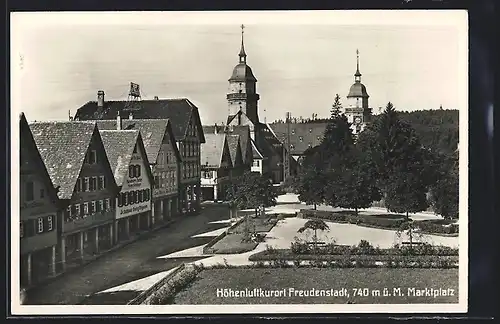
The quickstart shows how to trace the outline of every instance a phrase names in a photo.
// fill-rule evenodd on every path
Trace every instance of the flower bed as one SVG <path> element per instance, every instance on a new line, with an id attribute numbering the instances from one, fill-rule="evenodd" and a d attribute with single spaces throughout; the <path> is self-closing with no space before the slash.
<path id="1" fill-rule="evenodd" d="M 392 267 L 415 267 L 434 268 L 438 267 L 447 268 L 456 267 L 458 264 L 458 249 L 452 248 L 445 246 L 433 246 L 429 244 L 416 245 L 411 247 L 395 245 L 393 248 L 385 249 L 374 247 L 368 242 L 363 240 L 356 246 L 329 244 L 321 247 L 315 248 L 305 242 L 297 240 L 291 244 L 291 249 L 277 249 L 269 248 L 264 251 L 259 252 L 250 256 L 248 261 L 257 262 L 269 261 L 278 265 L 292 262 L 309 261 L 310 265 L 322 266 L 323 265 L 337 267 L 352 267 L 356 266 L 369 267 L 377 267 L 381 266 Z"/>
<path id="2" fill-rule="evenodd" d="M 406 220 L 403 215 L 393 215 L 389 214 L 375 215 L 355 215 L 355 213 L 351 211 L 334 212 L 330 211 L 312 210 L 302 210 L 298 213 L 298 217 L 303 218 L 317 218 L 338 223 L 346 223 L 375 228 L 396 230 L 399 229 Z M 426 220 L 414 221 L 415 225 L 420 228 L 421 232 L 425 234 L 439 235 L 454 236 L 458 235 L 458 224 L 452 224 L 452 221 L 438 219 L 436 220 Z"/>

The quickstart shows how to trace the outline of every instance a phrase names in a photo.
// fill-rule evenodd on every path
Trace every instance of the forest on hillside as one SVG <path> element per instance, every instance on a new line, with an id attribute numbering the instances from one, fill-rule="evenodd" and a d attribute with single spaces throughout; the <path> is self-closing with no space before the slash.
<path id="1" fill-rule="evenodd" d="M 408 112 L 402 111 L 397 112 L 399 118 L 412 126 L 418 135 L 422 144 L 426 147 L 446 153 L 454 152 L 458 148 L 459 130 L 459 110 L 436 109 L 434 110 L 424 110 Z M 314 119 L 309 118 L 307 119 L 293 119 L 297 123 L 321 123 L 328 122 L 328 118 Z M 372 115 L 373 121 L 377 119 L 379 115 Z M 282 119 L 274 123 L 284 123 Z"/>

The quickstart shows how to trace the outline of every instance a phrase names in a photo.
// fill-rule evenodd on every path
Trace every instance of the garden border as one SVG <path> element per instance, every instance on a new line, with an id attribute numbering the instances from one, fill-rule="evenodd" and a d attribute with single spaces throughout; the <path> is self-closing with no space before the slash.
<path id="1" fill-rule="evenodd" d="M 172 271 L 172 272 L 168 274 L 154 284 L 149 288 L 142 292 L 137 296 L 133 299 L 126 304 L 128 305 L 139 305 L 143 303 L 147 298 L 151 296 L 169 280 L 172 278 L 181 271 L 185 269 L 186 264 L 184 263 L 183 263 Z"/>
<path id="2" fill-rule="evenodd" d="M 393 228 L 385 227 L 384 226 L 371 224 L 362 223 L 354 223 L 347 220 L 350 216 L 347 215 L 345 216 L 346 220 L 342 221 L 320 217 L 306 217 L 303 213 L 303 211 L 310 211 L 310 209 L 301 209 L 297 214 L 297 218 L 308 219 L 312 219 L 314 218 L 329 222 L 341 224 L 350 224 L 370 228 L 393 231 L 397 229 Z M 421 231 L 422 234 L 427 235 L 432 235 L 444 237 L 458 237 L 460 233 L 440 233 L 424 231 Z M 416 223 L 421 222 L 417 220 Z M 333 211 L 328 213 L 334 213 Z"/>
<path id="3" fill-rule="evenodd" d="M 214 238 L 208 243 L 204 246 L 202 250 L 203 254 L 215 254 L 215 250 L 211 247 L 213 246 L 219 241 L 227 235 L 229 231 L 233 229 L 239 225 L 245 220 L 245 216 L 243 216 L 227 229 L 225 231 Z"/>

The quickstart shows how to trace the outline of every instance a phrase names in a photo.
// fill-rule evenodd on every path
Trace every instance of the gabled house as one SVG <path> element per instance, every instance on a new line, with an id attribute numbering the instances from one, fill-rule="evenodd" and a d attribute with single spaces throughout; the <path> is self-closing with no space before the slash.
<path id="1" fill-rule="evenodd" d="M 163 99 L 128 101 L 106 101 L 104 98 L 104 91 L 100 90 L 97 97 L 97 101 L 90 101 L 78 109 L 74 117 L 77 120 L 111 120 L 116 119 L 118 114 L 123 120 L 131 117 L 135 119 L 168 119 L 170 120 L 176 143 L 182 159 L 180 170 L 179 203 L 180 209 L 184 211 L 198 211 L 200 207 L 200 180 L 201 176 L 200 169 L 200 146 L 205 140 L 197 107 L 189 100 L 185 98 L 179 99 Z"/>
<path id="2" fill-rule="evenodd" d="M 19 121 L 20 131 L 19 136 L 20 144 L 19 148 L 20 156 L 20 189 L 19 193 L 20 203 L 20 277 L 21 287 L 29 286 L 45 278 L 56 274 L 56 246 L 58 242 L 57 216 L 58 204 L 57 191 L 54 187 L 41 156 L 38 151 L 37 147 L 25 116 L 21 113 Z"/>
<path id="3" fill-rule="evenodd" d="M 129 239 L 131 233 L 149 229 L 151 222 L 153 176 L 150 168 L 141 134 L 138 130 L 100 130 L 101 136 L 107 156 L 114 174 L 115 180 L 119 190 L 118 194 L 115 200 L 116 207 L 115 212 L 115 237 L 117 241 Z"/>
<path id="4" fill-rule="evenodd" d="M 223 133 L 216 134 L 206 134 L 206 143 L 201 146 L 202 177 L 202 192 L 203 200 L 216 201 L 225 199 L 225 194 L 230 181 L 232 165 L 232 162 L 230 150 L 227 139 L 227 135 Z"/>
<path id="5" fill-rule="evenodd" d="M 167 220 L 179 214 L 180 209 L 179 194 L 180 183 L 181 157 L 175 141 L 175 137 L 170 120 L 166 119 L 125 119 L 118 118 L 114 120 L 102 120 L 96 121 L 100 130 L 140 130 L 148 160 L 154 179 L 152 197 L 152 225 L 159 225 L 163 221 Z"/>
<path id="6" fill-rule="evenodd" d="M 230 175 L 231 179 L 235 178 L 242 175 L 246 169 L 244 162 L 243 164 L 242 153 L 240 143 L 240 136 L 233 134 L 227 134 L 226 136 L 230 153 L 232 164 Z"/>
<path id="7" fill-rule="evenodd" d="M 39 122 L 31 123 L 30 126 L 35 142 L 53 183 L 59 189 L 57 194 L 62 209 L 58 214 L 58 229 L 60 236 L 58 252 L 59 262 L 64 270 L 67 262 L 77 261 L 111 247 L 114 241 L 113 234 L 115 211 L 115 200 L 117 189 L 113 171 L 107 158 L 99 131 L 95 122 Z"/>

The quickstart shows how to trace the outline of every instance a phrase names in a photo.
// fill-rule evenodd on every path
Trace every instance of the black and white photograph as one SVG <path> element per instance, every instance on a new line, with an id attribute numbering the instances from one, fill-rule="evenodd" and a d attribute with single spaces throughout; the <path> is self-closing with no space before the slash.
<path id="1" fill-rule="evenodd" d="M 340 10 L 328 11 L 108 12 L 19 12 L 11 14 L 11 247 L 11 308 L 14 315 L 325 313 L 446 313 L 467 312 L 468 216 L 468 19 L 466 10 Z"/>

